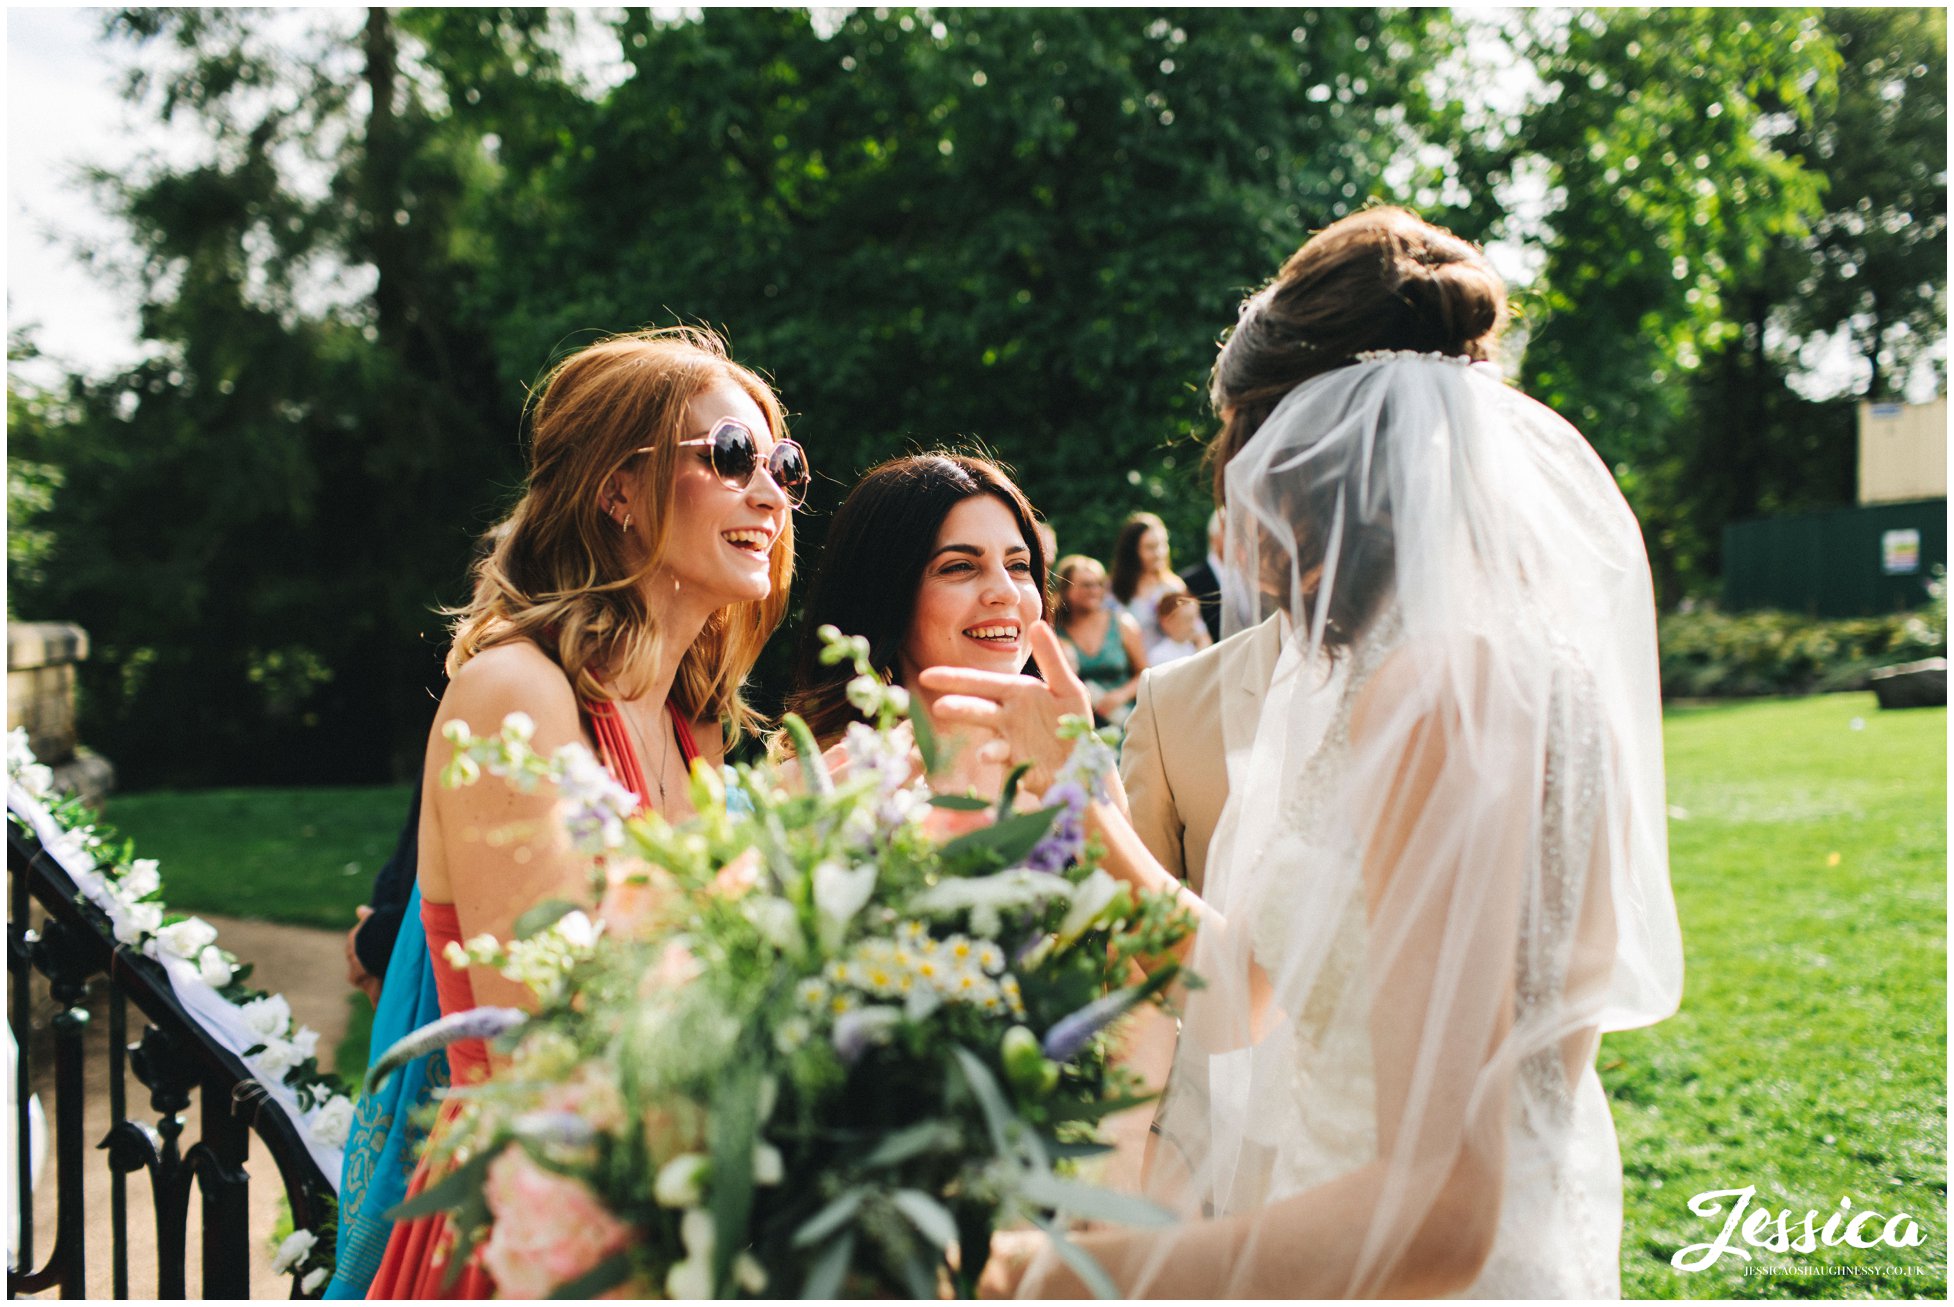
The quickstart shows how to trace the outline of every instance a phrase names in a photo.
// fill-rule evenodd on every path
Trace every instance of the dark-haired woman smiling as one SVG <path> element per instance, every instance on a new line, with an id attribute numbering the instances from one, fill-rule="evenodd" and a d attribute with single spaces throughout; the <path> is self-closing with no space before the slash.
<path id="1" fill-rule="evenodd" d="M 1046 614 L 1046 566 L 1034 512 L 1022 492 L 999 466 L 985 459 L 954 453 L 929 453 L 893 459 L 872 469 L 855 485 L 834 518 L 803 622 L 794 683 L 785 707 L 803 716 L 823 750 L 835 745 L 860 715 L 845 696 L 852 669 L 821 664 L 818 631 L 824 624 L 869 639 L 871 663 L 884 678 L 916 692 L 915 673 L 928 666 L 949 665 L 1016 674 L 1029 659 L 1028 628 Z M 983 788 L 984 777 L 972 772 L 959 777 Z"/>

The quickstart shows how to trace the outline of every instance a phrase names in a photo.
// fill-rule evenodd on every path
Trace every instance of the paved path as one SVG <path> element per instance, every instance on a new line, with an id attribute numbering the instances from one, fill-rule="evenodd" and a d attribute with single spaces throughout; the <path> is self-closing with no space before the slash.
<path id="1" fill-rule="evenodd" d="M 287 997 L 296 1021 L 320 1030 L 320 1063 L 327 1064 L 346 1030 L 349 1009 L 341 933 L 278 925 L 201 913 L 218 929 L 221 944 L 254 967 L 252 985 Z M 270 1158 L 254 1138 L 248 1161 L 253 1252 L 251 1288 L 254 1299 L 284 1299 L 290 1295 L 290 1277 L 272 1275 L 270 1237 L 284 1210 L 283 1191 Z M 110 1296 L 110 1175 L 104 1156 L 92 1150 L 86 1162 L 87 1298 Z M 146 1181 L 138 1174 L 128 1182 L 129 1282 L 134 1297 L 150 1298 L 158 1289 L 154 1211 Z M 97 997 L 86 1040 L 88 1090 L 85 1100 L 85 1137 L 92 1146 L 108 1132 L 106 1004 Z M 51 1146 L 35 1195 L 35 1242 L 32 1250 L 36 1266 L 45 1262 L 54 1226 L 56 1181 Z M 188 1236 L 188 1293 L 200 1297 L 200 1203 L 192 1202 Z M 44 1055 L 34 1067 L 34 1088 L 51 1120 L 53 1114 L 52 1069 Z M 132 1119 L 154 1121 L 143 1086 L 131 1075 L 126 1080 Z M 185 1151 L 198 1137 L 198 1106 L 193 1101 L 181 1140 Z M 140 1036 L 140 1016 L 131 1008 L 130 1039 Z"/>

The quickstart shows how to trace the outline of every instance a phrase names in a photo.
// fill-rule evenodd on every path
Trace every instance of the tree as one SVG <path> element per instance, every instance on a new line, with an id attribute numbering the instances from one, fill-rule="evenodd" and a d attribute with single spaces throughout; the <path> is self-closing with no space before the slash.
<path id="1" fill-rule="evenodd" d="M 1788 147 L 1787 135 L 1809 129 L 1835 92 L 1838 57 L 1814 10 L 1584 10 L 1557 28 L 1537 19 L 1530 41 L 1546 90 L 1491 166 L 1503 178 L 1537 166 L 1550 182 L 1542 285 L 1527 305 L 1532 319 L 1523 377 L 1527 389 L 1574 420 L 1615 470 L 1648 538 L 1660 598 L 1667 604 L 1713 574 L 1715 542 L 1705 523 L 1742 502 L 1728 491 L 1757 484 L 1759 448 L 1745 442 L 1764 416 L 1755 392 L 1742 411 L 1692 406 L 1693 378 L 1715 357 L 1739 369 L 1752 366 L 1728 350 L 1756 337 L 1752 286 L 1781 242 L 1805 237 L 1820 214 L 1825 178 Z M 1697 475 L 1706 460 L 1722 471 L 1717 484 L 1706 487 Z M 1727 503 L 1706 514 L 1693 510 L 1722 494 Z"/>

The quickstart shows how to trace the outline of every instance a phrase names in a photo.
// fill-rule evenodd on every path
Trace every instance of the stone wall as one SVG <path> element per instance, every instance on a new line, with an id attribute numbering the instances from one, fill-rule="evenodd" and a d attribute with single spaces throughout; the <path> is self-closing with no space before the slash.
<path id="1" fill-rule="evenodd" d="M 8 729 L 25 728 L 37 759 L 55 769 L 57 785 L 78 791 L 89 803 L 98 804 L 113 786 L 113 769 L 109 762 L 78 743 L 75 716 L 76 665 L 89 655 L 88 635 L 80 627 L 65 623 L 8 623 Z"/>

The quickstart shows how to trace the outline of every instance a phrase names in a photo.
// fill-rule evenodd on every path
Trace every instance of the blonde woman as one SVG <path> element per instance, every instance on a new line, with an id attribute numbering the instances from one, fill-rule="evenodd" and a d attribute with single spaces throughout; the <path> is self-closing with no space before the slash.
<path id="1" fill-rule="evenodd" d="M 719 764 L 729 735 L 751 729 L 756 719 L 740 695 L 744 678 L 785 611 L 793 561 L 792 512 L 808 484 L 806 456 L 786 435 L 782 408 L 764 380 L 728 358 L 724 345 L 708 331 L 677 329 L 607 338 L 567 358 L 546 377 L 532 406 L 532 469 L 500 543 L 478 567 L 473 600 L 459 615 L 448 663 L 450 681 L 430 734 L 420 835 L 420 913 L 443 1014 L 481 1005 L 526 1006 L 529 994 L 491 969 L 450 969 L 442 955 L 447 942 L 486 933 L 507 938 L 519 914 L 543 899 L 585 897 L 586 869 L 557 827 L 554 795 L 493 784 L 447 789 L 437 779 L 449 751 L 441 733 L 453 721 L 487 732 L 517 711 L 534 721 L 533 747 L 546 754 L 572 741 L 587 745 L 646 808 L 678 820 L 692 812 L 685 777 L 693 759 Z M 493 1294 L 492 1277 L 472 1261 L 452 1286 L 440 1261 L 446 1219 L 438 1216 L 396 1226 L 369 1298 L 479 1297 Z M 491 1068 L 485 1045 L 463 1041 L 447 1050 L 456 1083 L 486 1078 Z"/>

